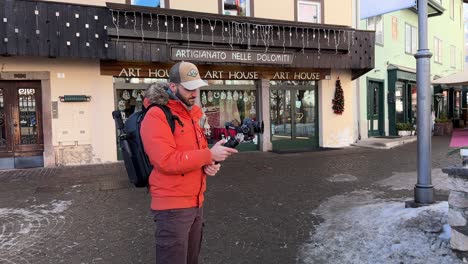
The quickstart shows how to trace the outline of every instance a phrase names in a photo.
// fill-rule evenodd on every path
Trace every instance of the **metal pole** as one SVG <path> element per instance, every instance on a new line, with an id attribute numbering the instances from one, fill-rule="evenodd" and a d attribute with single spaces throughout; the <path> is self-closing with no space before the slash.
<path id="1" fill-rule="evenodd" d="M 434 202 L 434 192 L 431 177 L 431 101 L 430 78 L 430 59 L 432 55 L 428 48 L 428 0 L 418 0 L 419 44 L 419 49 L 415 56 L 417 63 L 416 72 L 417 70 L 417 135 L 418 139 L 417 143 L 418 157 L 418 176 L 417 183 L 414 188 L 415 203 L 421 205 L 430 204 Z"/>

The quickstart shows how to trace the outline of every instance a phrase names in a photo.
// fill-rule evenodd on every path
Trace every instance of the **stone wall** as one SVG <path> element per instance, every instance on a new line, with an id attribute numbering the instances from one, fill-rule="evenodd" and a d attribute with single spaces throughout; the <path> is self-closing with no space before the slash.
<path id="1" fill-rule="evenodd" d="M 458 167 L 443 169 L 443 172 L 448 173 L 451 184 L 451 189 L 448 201 L 449 205 L 448 222 L 451 227 L 451 238 L 450 243 L 452 249 L 465 252 L 468 252 L 468 168 Z"/>

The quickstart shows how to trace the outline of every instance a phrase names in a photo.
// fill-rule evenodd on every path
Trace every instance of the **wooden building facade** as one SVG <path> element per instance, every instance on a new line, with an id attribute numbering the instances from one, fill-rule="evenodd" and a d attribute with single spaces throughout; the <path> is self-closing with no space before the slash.
<path id="1" fill-rule="evenodd" d="M 106 7 L 26 0 L 0 0 L 0 91 L 1 107 L 0 168 L 81 164 L 115 161 L 117 157 L 116 134 L 110 112 L 119 108 L 125 116 L 139 109 L 144 90 L 150 82 L 167 80 L 168 69 L 177 61 L 190 61 L 198 65 L 201 75 L 211 86 L 200 91 L 200 104 L 207 113 L 207 135 L 213 141 L 225 136 L 233 136 L 228 127 L 241 127 L 248 122 L 263 123 L 264 133 L 245 134 L 245 149 L 265 151 L 317 147 L 336 147 L 348 145 L 354 141 L 353 87 L 350 82 L 374 68 L 374 32 L 357 30 L 351 27 L 233 16 L 109 3 Z M 332 113 L 332 100 L 338 87 L 344 89 L 345 111 L 339 114 Z"/>

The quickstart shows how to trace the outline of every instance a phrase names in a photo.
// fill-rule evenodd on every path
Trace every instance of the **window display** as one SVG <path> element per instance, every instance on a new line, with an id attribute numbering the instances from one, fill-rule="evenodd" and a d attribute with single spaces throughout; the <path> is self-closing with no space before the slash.
<path id="1" fill-rule="evenodd" d="M 257 91 L 252 81 L 207 80 L 210 86 L 200 90 L 199 97 L 199 102 L 205 115 L 202 119 L 200 123 L 204 131 L 209 144 L 213 144 L 222 139 L 226 139 L 234 137 L 240 141 L 241 145 L 237 147 L 240 151 L 247 150 L 258 150 L 258 133 L 263 133 L 262 124 L 258 122 L 257 109 Z M 167 82 L 167 79 L 141 78 L 114 78 L 115 95 L 116 109 L 120 111 L 124 122 L 133 113 L 141 110 L 143 106 L 144 92 L 150 83 L 159 82 Z"/>
<path id="2" fill-rule="evenodd" d="M 124 122 L 130 115 L 134 113 L 142 110 L 144 94 L 144 90 L 140 89 L 127 89 L 123 90 L 117 90 L 117 109 L 121 112 L 122 118 Z"/>
<path id="3" fill-rule="evenodd" d="M 256 90 L 237 90 L 227 89 L 225 90 L 200 90 L 200 99 L 201 105 L 206 117 L 202 125 L 209 143 L 213 144 L 224 138 L 235 137 L 242 143 L 258 144 L 258 137 L 257 133 L 261 133 L 261 125 L 258 121 L 256 107 Z"/>

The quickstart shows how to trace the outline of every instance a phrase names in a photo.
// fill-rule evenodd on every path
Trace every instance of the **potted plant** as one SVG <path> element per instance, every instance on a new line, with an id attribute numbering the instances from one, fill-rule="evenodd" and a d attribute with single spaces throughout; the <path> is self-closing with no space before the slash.
<path id="1" fill-rule="evenodd" d="M 451 120 L 444 114 L 442 114 L 437 118 L 435 119 L 434 128 L 434 135 L 437 136 L 444 136 L 451 135 L 453 131 L 453 124 Z"/>
<path id="2" fill-rule="evenodd" d="M 397 123 L 396 126 L 398 133 L 399 136 L 412 136 L 414 133 L 414 126 L 410 123 Z"/>

